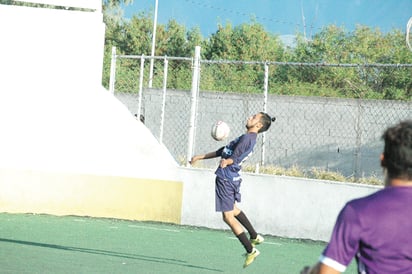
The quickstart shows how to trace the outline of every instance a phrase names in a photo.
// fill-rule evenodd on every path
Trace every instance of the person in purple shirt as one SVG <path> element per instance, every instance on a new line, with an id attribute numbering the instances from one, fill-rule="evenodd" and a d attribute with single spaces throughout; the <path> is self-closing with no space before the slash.
<path id="1" fill-rule="evenodd" d="M 350 201 L 344 207 L 339 214 L 329 243 L 321 255 L 318 263 L 312 267 L 305 267 L 300 273 L 311 273 L 332 274 L 344 272 L 354 257 L 358 267 L 358 273 L 367 274 L 395 274 L 412 273 L 412 120 L 407 120 L 387 129 L 382 136 L 384 143 L 384 150 L 381 156 L 381 164 L 385 173 L 385 187 L 375 193 L 368 196 Z"/>
<path id="2" fill-rule="evenodd" d="M 246 126 L 247 132 L 233 140 L 227 145 L 215 151 L 202 155 L 194 155 L 189 163 L 193 165 L 199 160 L 221 157 L 220 163 L 215 172 L 216 177 L 215 182 L 215 207 L 217 212 L 222 212 L 224 222 L 228 225 L 244 247 L 246 251 L 246 258 L 243 267 L 250 265 L 260 253 L 254 246 L 263 242 L 264 238 L 256 232 L 254 228 L 243 211 L 236 206 L 236 203 L 241 201 L 240 187 L 242 179 L 239 173 L 241 169 L 242 164 L 253 151 L 257 138 L 257 134 L 267 131 L 272 123 L 276 119 L 263 112 L 260 112 L 247 119 Z M 249 234 L 249 239 L 242 228 L 245 227 Z"/>

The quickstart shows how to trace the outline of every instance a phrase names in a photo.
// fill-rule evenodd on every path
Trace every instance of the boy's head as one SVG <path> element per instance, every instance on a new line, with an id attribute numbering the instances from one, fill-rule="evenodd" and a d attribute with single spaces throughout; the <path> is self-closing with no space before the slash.
<path id="1" fill-rule="evenodd" d="M 389 179 L 394 179 L 394 178 L 411 181 L 412 179 L 412 120 L 407 120 L 387 129 L 382 136 L 385 143 L 381 161 L 382 166 L 387 169 L 387 174 Z"/>
<path id="2" fill-rule="evenodd" d="M 268 130 L 271 124 L 271 122 L 276 120 L 276 118 L 271 118 L 268 114 L 263 112 L 259 112 L 254 115 L 250 116 L 247 120 L 246 127 L 250 132 L 262 133 Z"/>
<path id="3" fill-rule="evenodd" d="M 261 118 L 260 116 L 260 121 L 262 125 L 263 126 L 259 129 L 258 133 L 261 133 L 267 131 L 271 125 L 271 123 L 275 121 L 277 119 L 274 117 L 270 117 L 267 113 L 261 112 L 260 111 Z"/>

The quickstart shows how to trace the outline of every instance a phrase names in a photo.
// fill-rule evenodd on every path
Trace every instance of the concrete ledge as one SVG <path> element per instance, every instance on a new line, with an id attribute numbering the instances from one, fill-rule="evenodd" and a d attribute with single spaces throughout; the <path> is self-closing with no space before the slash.
<path id="1" fill-rule="evenodd" d="M 73 215 L 151 221 L 167 222 L 179 224 L 181 220 L 182 192 L 183 187 L 181 182 L 176 181 L 154 180 L 122 177 L 61 173 L 44 172 L 24 170 L 0 169 L 0 211 L 12 213 L 40 213 L 56 215 Z"/>
<path id="2" fill-rule="evenodd" d="M 380 189 L 382 187 L 349 183 L 345 183 L 281 176 L 261 175 L 244 173 L 241 187 L 242 201 L 239 206 L 250 218 L 251 222 L 260 233 L 284 237 L 328 241 L 335 221 L 340 210 L 347 201 L 370 194 Z M 182 215 L 182 224 L 200 226 L 219 229 L 228 229 L 221 219 L 220 213 L 216 213 L 214 207 L 214 170 L 205 169 L 181 168 L 181 178 L 184 183 Z"/>

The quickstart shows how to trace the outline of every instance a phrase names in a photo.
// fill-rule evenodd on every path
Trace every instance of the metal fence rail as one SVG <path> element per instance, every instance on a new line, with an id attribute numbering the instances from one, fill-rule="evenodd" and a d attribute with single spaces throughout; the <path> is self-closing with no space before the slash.
<path id="1" fill-rule="evenodd" d="M 380 89 L 378 85 L 394 73 L 404 73 L 412 76 L 412 64 L 331 64 L 212 60 L 201 60 L 199 52 L 197 58 L 163 57 L 154 57 L 155 68 L 152 81 L 152 88 L 148 87 L 149 66 L 147 60 L 153 58 L 148 56 L 131 56 L 117 55 L 113 51 L 110 85 L 111 92 L 128 107 L 132 114 L 144 115 L 146 125 L 157 139 L 167 147 L 178 163 L 185 166 L 191 154 L 214 151 L 225 143 L 216 143 L 210 136 L 211 125 L 217 120 L 223 120 L 231 126 L 231 137 L 243 134 L 246 117 L 258 111 L 265 111 L 278 119 L 268 132 L 259 136 L 259 140 L 253 156 L 248 159 L 248 165 L 257 166 L 278 166 L 286 168 L 297 166 L 305 170 L 316 168 L 339 172 L 346 176 L 360 177 L 381 175 L 378 158 L 382 148 L 380 137 L 385 128 L 403 119 L 412 119 L 412 102 L 391 100 L 367 100 L 362 97 L 362 91 L 369 87 Z M 356 95 L 358 99 L 344 99 L 316 96 L 288 96 L 277 83 L 279 75 L 305 71 L 304 75 L 316 77 L 318 70 L 326 70 L 333 76 L 337 75 L 335 84 Z M 360 74 L 359 81 L 348 83 L 338 77 L 342 72 Z M 217 164 L 217 159 L 201 163 L 206 167 L 214 168 Z M 307 86 L 309 94 L 317 86 Z"/>

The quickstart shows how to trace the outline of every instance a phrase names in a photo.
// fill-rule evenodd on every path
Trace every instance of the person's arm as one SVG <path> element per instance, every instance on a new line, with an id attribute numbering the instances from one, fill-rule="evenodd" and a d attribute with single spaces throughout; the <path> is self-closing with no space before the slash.
<path id="1" fill-rule="evenodd" d="M 330 241 L 320 257 L 318 263 L 312 267 L 305 267 L 301 272 L 301 274 L 337 274 L 345 272 L 347 266 L 354 257 L 359 249 L 359 243 L 360 241 L 359 236 L 362 230 L 359 219 L 358 212 L 352 202 L 348 202 L 342 209 L 339 214 L 334 227 Z"/>
<path id="2" fill-rule="evenodd" d="M 322 263 L 320 263 L 320 267 L 319 274 L 339 274 L 342 273 L 337 270 L 329 266 Z"/>
<path id="3" fill-rule="evenodd" d="M 338 271 L 333 268 L 322 263 L 317 263 L 317 264 L 311 267 L 305 267 L 301 272 L 301 274 L 338 274 L 342 273 Z"/>
<path id="4" fill-rule="evenodd" d="M 210 152 L 202 155 L 197 155 L 193 156 L 189 162 L 192 166 L 193 165 L 199 160 L 209 159 L 218 157 L 219 156 L 216 151 L 212 151 L 214 152 Z"/>

